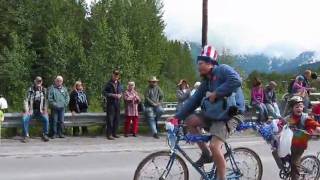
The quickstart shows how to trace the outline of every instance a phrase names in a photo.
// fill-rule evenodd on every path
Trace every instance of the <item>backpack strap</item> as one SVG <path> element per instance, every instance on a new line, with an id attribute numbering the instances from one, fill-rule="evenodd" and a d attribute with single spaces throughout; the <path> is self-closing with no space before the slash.
<path id="1" fill-rule="evenodd" d="M 308 114 L 307 113 L 303 113 L 300 119 L 300 127 L 299 128 L 305 127 L 305 123 L 308 118 Z"/>

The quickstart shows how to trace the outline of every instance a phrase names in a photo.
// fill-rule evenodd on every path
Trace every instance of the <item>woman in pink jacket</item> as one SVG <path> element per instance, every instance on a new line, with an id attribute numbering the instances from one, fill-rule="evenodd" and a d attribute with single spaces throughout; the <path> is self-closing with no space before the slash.
<path id="1" fill-rule="evenodd" d="M 268 111 L 266 106 L 264 103 L 264 89 L 262 85 L 262 82 L 257 78 L 255 78 L 253 83 L 253 87 L 251 91 L 251 105 L 253 106 L 258 110 L 259 114 L 258 121 L 266 121 L 268 118 Z"/>
<path id="2" fill-rule="evenodd" d="M 132 132 L 134 137 L 136 137 L 138 132 L 138 124 L 139 118 L 138 105 L 141 101 L 141 100 L 136 90 L 135 89 L 135 84 L 134 82 L 130 82 L 129 81 L 127 90 L 124 93 L 125 108 L 125 112 L 126 118 L 124 128 L 124 136 L 127 137 L 130 132 L 130 126 L 132 121 Z"/>

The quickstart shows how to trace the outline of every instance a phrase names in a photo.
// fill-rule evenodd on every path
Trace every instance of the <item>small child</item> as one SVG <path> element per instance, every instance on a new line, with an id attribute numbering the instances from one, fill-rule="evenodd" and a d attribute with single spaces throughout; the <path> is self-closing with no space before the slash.
<path id="1" fill-rule="evenodd" d="M 307 148 L 308 141 L 310 138 L 309 134 L 320 133 L 320 124 L 312 118 L 305 113 L 303 113 L 304 106 L 303 102 L 303 98 L 299 96 L 294 96 L 289 100 L 289 104 L 291 112 L 285 119 L 289 126 L 293 131 L 293 135 L 291 151 L 291 179 L 294 180 L 298 180 L 299 178 L 299 172 L 300 160 L 304 152 Z M 306 131 L 307 133 L 303 133 Z"/>

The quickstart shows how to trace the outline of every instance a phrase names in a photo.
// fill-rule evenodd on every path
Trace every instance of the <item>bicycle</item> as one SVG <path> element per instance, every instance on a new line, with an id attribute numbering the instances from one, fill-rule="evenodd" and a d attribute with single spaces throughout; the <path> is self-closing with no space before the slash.
<path id="1" fill-rule="evenodd" d="M 280 171 L 279 172 L 279 176 L 281 179 L 288 180 L 290 179 L 290 175 L 291 171 L 290 162 L 291 157 L 289 155 L 281 159 L 278 155 L 277 148 L 276 150 L 277 143 L 275 139 L 274 138 L 272 131 L 272 125 L 267 123 L 245 122 L 238 126 L 237 130 L 240 131 L 248 129 L 252 129 L 258 132 L 264 139 L 267 143 L 271 145 L 272 154 L 277 165 Z M 304 156 L 301 158 L 300 177 L 304 180 L 319 180 L 320 176 L 320 159 L 319 161 L 320 154 L 318 154 L 318 157 L 313 155 L 308 155 Z M 304 130 L 299 129 L 295 129 L 295 130 L 300 131 L 308 136 L 315 136 L 310 134 Z"/>
<path id="2" fill-rule="evenodd" d="M 152 179 L 163 180 L 189 180 L 189 171 L 185 161 L 182 157 L 184 157 L 200 175 L 202 180 L 217 180 L 216 174 L 217 170 L 214 163 L 209 165 L 210 168 L 207 172 L 204 167 L 198 167 L 195 163 L 181 147 L 179 142 L 184 141 L 188 143 L 209 142 L 213 136 L 209 135 L 199 135 L 183 134 L 183 126 L 181 124 L 173 128 L 166 128 L 167 130 L 168 143 L 170 150 L 168 151 L 161 151 L 153 153 L 149 155 L 139 163 L 134 175 L 134 180 Z M 261 180 L 263 171 L 262 163 L 260 158 L 253 150 L 244 147 L 240 147 L 232 149 L 229 143 L 225 143 L 226 154 L 224 155 L 227 162 L 227 180 L 240 180 L 244 179 Z"/>

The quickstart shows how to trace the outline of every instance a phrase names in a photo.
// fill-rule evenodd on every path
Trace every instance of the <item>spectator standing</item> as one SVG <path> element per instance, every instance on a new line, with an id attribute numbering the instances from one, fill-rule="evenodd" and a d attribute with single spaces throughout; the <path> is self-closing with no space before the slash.
<path id="1" fill-rule="evenodd" d="M 180 81 L 177 86 L 178 86 L 178 88 L 176 92 L 176 96 L 178 101 L 177 110 L 178 111 L 180 110 L 184 103 L 190 96 L 191 90 L 190 92 L 189 85 L 186 80 L 182 79 L 184 80 L 180 80 Z"/>
<path id="2" fill-rule="evenodd" d="M 52 123 L 53 132 L 52 133 L 52 137 L 53 139 L 57 137 L 62 138 L 64 138 L 64 114 L 70 100 L 70 97 L 67 89 L 63 84 L 63 77 L 58 75 L 55 79 L 54 84 L 49 88 L 48 99 L 51 110 L 53 120 Z"/>
<path id="3" fill-rule="evenodd" d="M 124 128 L 124 136 L 127 137 L 130 132 L 130 126 L 132 122 L 132 132 L 134 137 L 136 137 L 138 132 L 138 126 L 139 118 L 138 105 L 141 101 L 141 100 L 138 93 L 135 89 L 135 82 L 130 81 L 128 84 L 127 90 L 124 93 L 125 108 L 125 112 L 126 118 Z"/>
<path id="4" fill-rule="evenodd" d="M 106 136 L 108 140 L 114 140 L 114 138 L 120 138 L 117 134 L 120 116 L 120 101 L 122 97 L 122 87 L 120 81 L 120 71 L 116 70 L 114 70 L 111 77 L 110 81 L 108 81 L 104 88 L 103 93 L 104 97 L 105 97 L 107 102 L 106 109 L 107 116 L 106 117 Z"/>

